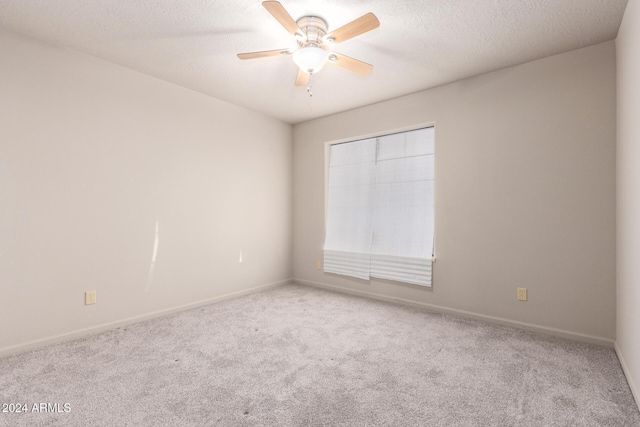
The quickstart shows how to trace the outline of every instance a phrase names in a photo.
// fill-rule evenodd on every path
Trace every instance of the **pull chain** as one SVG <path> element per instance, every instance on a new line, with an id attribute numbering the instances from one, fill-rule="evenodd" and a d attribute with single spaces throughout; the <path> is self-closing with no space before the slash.
<path id="1" fill-rule="evenodd" d="M 308 93 L 310 98 L 312 98 L 313 97 L 311 81 L 313 73 L 309 73 L 309 76 L 307 90 Z"/>

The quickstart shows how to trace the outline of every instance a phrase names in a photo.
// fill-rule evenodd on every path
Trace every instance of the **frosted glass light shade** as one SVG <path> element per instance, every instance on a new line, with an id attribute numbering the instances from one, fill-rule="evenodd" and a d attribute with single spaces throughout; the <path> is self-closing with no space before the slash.
<path id="1" fill-rule="evenodd" d="M 293 52 L 293 61 L 299 68 L 308 73 L 314 73 L 320 70 L 326 62 L 329 56 L 328 52 L 318 47 L 312 46 L 308 46 Z"/>

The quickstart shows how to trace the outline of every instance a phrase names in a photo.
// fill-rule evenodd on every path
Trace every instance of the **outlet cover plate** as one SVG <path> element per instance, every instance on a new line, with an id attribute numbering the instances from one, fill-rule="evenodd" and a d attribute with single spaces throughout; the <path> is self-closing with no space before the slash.
<path id="1" fill-rule="evenodd" d="M 527 288 L 517 288 L 517 297 L 518 301 L 527 301 L 528 297 L 527 292 Z"/>
<path id="2" fill-rule="evenodd" d="M 96 302 L 96 291 L 86 291 L 85 294 L 85 305 L 89 305 L 97 303 Z"/>

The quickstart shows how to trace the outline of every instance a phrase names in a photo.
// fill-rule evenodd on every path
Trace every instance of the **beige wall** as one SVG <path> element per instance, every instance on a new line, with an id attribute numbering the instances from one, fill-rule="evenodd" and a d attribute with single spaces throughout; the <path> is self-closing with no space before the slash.
<path id="1" fill-rule="evenodd" d="M 118 66 L 3 31 L 0 38 L 0 267 L 0 354 L 117 322 L 183 306 L 288 279 L 291 275 L 291 212 L 292 126 Z M 154 276 L 149 278 L 157 221 L 159 236 Z M 97 305 L 84 306 L 84 290 L 97 290 Z M 243 250 L 243 263 L 237 262 Z"/>
<path id="2" fill-rule="evenodd" d="M 640 406 L 640 167 L 640 0 L 630 0 L 616 41 L 617 55 L 617 218 L 617 315 L 616 348 L 636 400 Z"/>
<path id="3" fill-rule="evenodd" d="M 294 278 L 301 281 L 432 305 L 445 309 L 497 318 L 612 345 L 615 334 L 615 44 L 610 42 L 494 72 L 396 99 L 296 125 L 294 131 Z M 436 261 L 433 289 L 376 280 L 365 282 L 323 273 L 316 269 L 316 262 L 322 259 L 325 192 L 325 143 L 424 124 L 436 123 Z M 529 288 L 529 302 L 516 301 L 516 286 Z"/>

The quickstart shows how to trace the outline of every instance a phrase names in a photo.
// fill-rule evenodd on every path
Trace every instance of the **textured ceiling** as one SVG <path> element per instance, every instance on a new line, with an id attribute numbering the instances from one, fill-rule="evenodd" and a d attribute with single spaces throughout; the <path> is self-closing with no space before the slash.
<path id="1" fill-rule="evenodd" d="M 235 53 L 293 47 L 293 39 L 262 6 L 260 0 L 0 0 L 0 26 L 58 45 L 89 54 L 232 103 L 264 113 L 290 123 L 295 123 L 414 92 L 471 76 L 614 39 L 628 0 L 350 0 L 280 0 L 294 19 L 307 15 L 320 16 L 326 20 L 331 31 L 368 12 L 372 12 L 381 20 L 379 28 L 335 46 L 336 51 L 375 65 L 373 72 L 363 77 L 329 64 L 311 79 L 313 98 L 304 87 L 294 87 L 296 70 L 290 55 L 241 61 Z"/>

